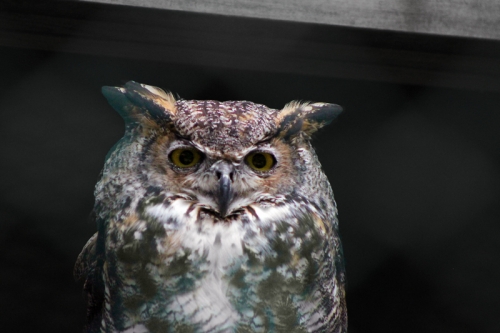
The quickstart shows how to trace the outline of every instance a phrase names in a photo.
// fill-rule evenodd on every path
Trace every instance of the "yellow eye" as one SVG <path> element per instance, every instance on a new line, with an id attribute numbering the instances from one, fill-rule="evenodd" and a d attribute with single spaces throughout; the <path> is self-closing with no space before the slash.
<path id="1" fill-rule="evenodd" d="M 181 148 L 173 151 L 169 156 L 172 163 L 176 166 L 180 168 L 189 168 L 194 166 L 200 162 L 201 156 L 200 152 L 195 149 L 191 148 Z"/>
<path id="2" fill-rule="evenodd" d="M 270 170 L 276 164 L 276 160 L 274 156 L 272 154 L 264 152 L 253 152 L 246 156 L 245 160 L 250 167 L 256 171 L 258 171 L 265 172 Z"/>

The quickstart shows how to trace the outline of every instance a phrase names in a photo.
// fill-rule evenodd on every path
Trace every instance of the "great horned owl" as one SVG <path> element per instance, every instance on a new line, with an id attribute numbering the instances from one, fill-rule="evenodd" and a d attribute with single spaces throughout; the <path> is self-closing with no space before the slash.
<path id="1" fill-rule="evenodd" d="M 347 320 L 344 286 L 345 279 L 341 245 L 338 233 L 337 211 L 330 185 L 310 144 L 310 134 L 333 120 L 342 110 L 335 104 L 292 102 L 280 110 L 245 101 L 177 100 L 170 94 L 158 88 L 129 81 L 124 87 L 103 87 L 103 94 L 125 120 L 126 134 L 109 152 L 99 181 L 96 186 L 94 214 L 98 230 L 85 246 L 76 263 L 74 276 L 85 281 L 84 289 L 88 296 L 88 332 L 156 333 L 179 332 L 346 332 Z"/>

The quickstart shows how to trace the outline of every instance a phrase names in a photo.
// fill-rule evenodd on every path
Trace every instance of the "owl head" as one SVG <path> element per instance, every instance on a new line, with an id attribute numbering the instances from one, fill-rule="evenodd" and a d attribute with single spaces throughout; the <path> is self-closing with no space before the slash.
<path id="1" fill-rule="evenodd" d="M 124 87 L 103 87 L 103 93 L 109 102 L 125 120 L 126 130 L 123 138 L 108 155 L 103 174 L 106 185 L 96 196 L 111 191 L 133 192 L 154 190 L 183 198 L 212 214 L 217 219 L 227 219 L 254 203 L 263 204 L 284 200 L 290 193 L 302 191 L 302 184 L 319 172 L 319 164 L 309 144 L 310 135 L 337 117 L 343 111 L 339 105 L 320 103 L 306 103 L 290 102 L 281 111 L 247 101 L 176 100 L 173 95 L 155 87 L 129 81 Z M 308 182 L 309 192 L 301 195 L 313 195 L 315 183 Z"/>

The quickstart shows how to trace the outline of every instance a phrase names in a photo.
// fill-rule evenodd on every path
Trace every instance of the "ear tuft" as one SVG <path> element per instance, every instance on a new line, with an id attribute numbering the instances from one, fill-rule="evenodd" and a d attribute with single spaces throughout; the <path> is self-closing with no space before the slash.
<path id="1" fill-rule="evenodd" d="M 289 138 L 301 132 L 303 132 L 310 135 L 322 127 L 330 123 L 342 112 L 342 108 L 339 105 L 326 103 L 302 103 L 294 101 L 285 106 L 280 112 L 277 119 L 278 132 L 280 137 Z"/>
<path id="2" fill-rule="evenodd" d="M 160 123 L 169 122 L 176 112 L 175 99 L 171 93 L 168 93 L 159 88 L 142 84 L 130 80 L 123 88 L 119 87 L 103 87 L 102 92 L 112 106 L 124 119 L 127 126 L 140 124 L 148 126 L 158 126 Z"/>

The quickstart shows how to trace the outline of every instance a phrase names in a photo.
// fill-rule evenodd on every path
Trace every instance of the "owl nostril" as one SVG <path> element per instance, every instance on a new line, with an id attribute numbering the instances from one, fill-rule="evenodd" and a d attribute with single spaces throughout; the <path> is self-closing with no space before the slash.
<path id="1" fill-rule="evenodd" d="M 218 171 L 216 171 L 216 174 L 217 180 L 220 180 L 223 175 L 222 172 Z M 229 175 L 228 175 L 232 183 L 233 181 L 234 183 L 234 172 L 230 172 Z"/>
<path id="2" fill-rule="evenodd" d="M 222 161 L 215 163 L 212 169 L 216 176 L 218 181 L 219 181 L 224 177 L 228 177 L 232 183 L 234 180 L 234 167 L 231 163 L 223 161 Z"/>

